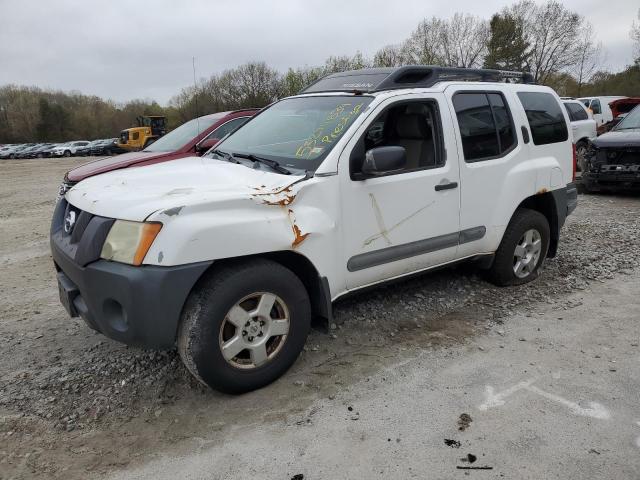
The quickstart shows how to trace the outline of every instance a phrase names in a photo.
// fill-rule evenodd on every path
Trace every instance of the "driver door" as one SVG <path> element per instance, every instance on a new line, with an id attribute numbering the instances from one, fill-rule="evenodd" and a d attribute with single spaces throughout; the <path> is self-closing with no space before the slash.
<path id="1" fill-rule="evenodd" d="M 451 118 L 443 95 L 431 94 L 424 96 L 410 94 L 394 97 L 380 105 L 360 128 L 340 157 L 339 168 L 341 187 L 343 238 L 347 289 L 353 289 L 455 260 L 459 239 L 459 213 L 460 199 L 459 170 Z M 407 154 L 406 168 L 375 177 L 363 177 L 359 172 L 365 152 L 376 146 L 403 146 Z"/>

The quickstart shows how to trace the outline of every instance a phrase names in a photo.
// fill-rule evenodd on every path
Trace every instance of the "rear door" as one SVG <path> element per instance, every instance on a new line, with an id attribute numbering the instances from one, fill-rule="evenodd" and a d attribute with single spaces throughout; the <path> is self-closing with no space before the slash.
<path id="1" fill-rule="evenodd" d="M 524 120 L 518 116 L 514 121 L 514 113 L 510 107 L 516 101 L 514 93 L 507 89 L 500 91 L 490 86 L 472 85 L 450 85 L 445 91 L 454 118 L 458 156 L 460 160 L 461 197 L 460 212 L 460 232 L 475 232 L 466 238 L 462 237 L 458 252 L 459 258 L 495 250 L 504 230 L 505 220 L 495 213 L 516 206 L 504 205 L 505 201 L 511 201 L 512 195 L 509 190 L 512 186 L 507 180 L 511 171 L 528 158 L 530 149 L 522 140 L 520 126 Z"/>

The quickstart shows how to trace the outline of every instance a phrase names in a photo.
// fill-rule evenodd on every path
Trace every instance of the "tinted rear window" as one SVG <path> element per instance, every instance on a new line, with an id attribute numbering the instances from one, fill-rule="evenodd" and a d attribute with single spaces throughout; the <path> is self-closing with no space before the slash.
<path id="1" fill-rule="evenodd" d="M 465 161 L 471 162 L 499 157 L 511 149 L 516 143 L 511 117 L 501 94 L 497 93 L 473 92 L 463 92 L 454 94 L 453 101 L 460 130 Z"/>
<path id="2" fill-rule="evenodd" d="M 560 106 L 554 96 L 548 93 L 536 92 L 519 92 L 518 96 L 525 110 L 528 120 L 534 144 L 541 145 L 562 142 L 568 140 L 568 129 Z"/>
<path id="3" fill-rule="evenodd" d="M 587 120 L 588 118 L 587 112 L 577 103 L 564 103 L 570 118 L 573 121 L 578 121 Z"/>

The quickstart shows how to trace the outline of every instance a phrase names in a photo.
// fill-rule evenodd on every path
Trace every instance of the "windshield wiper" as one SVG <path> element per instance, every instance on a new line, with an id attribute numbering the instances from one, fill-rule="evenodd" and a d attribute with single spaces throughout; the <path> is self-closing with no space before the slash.
<path id="1" fill-rule="evenodd" d="M 241 163 L 237 160 L 236 160 L 232 154 L 231 154 L 217 149 L 210 151 L 210 154 L 215 154 L 215 155 L 224 159 L 228 161 L 236 164 Z"/>
<path id="2" fill-rule="evenodd" d="M 273 170 L 283 174 L 290 175 L 291 171 L 280 165 L 277 161 L 260 157 L 252 154 L 235 153 L 231 154 L 233 157 L 244 158 L 252 161 L 255 163 L 261 163 L 268 166 L 273 169 Z"/>

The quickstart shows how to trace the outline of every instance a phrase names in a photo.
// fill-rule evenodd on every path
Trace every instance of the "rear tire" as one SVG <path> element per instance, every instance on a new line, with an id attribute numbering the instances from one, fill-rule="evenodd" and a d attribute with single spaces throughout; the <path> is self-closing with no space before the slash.
<path id="1" fill-rule="evenodd" d="M 202 278 L 188 298 L 183 311 L 178 336 L 178 351 L 187 369 L 202 383 L 218 391 L 237 394 L 257 389 L 267 385 L 283 375 L 296 360 L 303 348 L 310 328 L 311 312 L 309 297 L 303 284 L 295 274 L 280 264 L 268 260 L 260 259 L 227 266 Z"/>
<path id="2" fill-rule="evenodd" d="M 498 286 L 520 285 L 531 281 L 538 277 L 540 269 L 545 261 L 550 241 L 550 228 L 546 217 L 537 211 L 520 207 L 514 214 L 504 234 L 491 268 L 488 273 L 491 281 Z"/>

